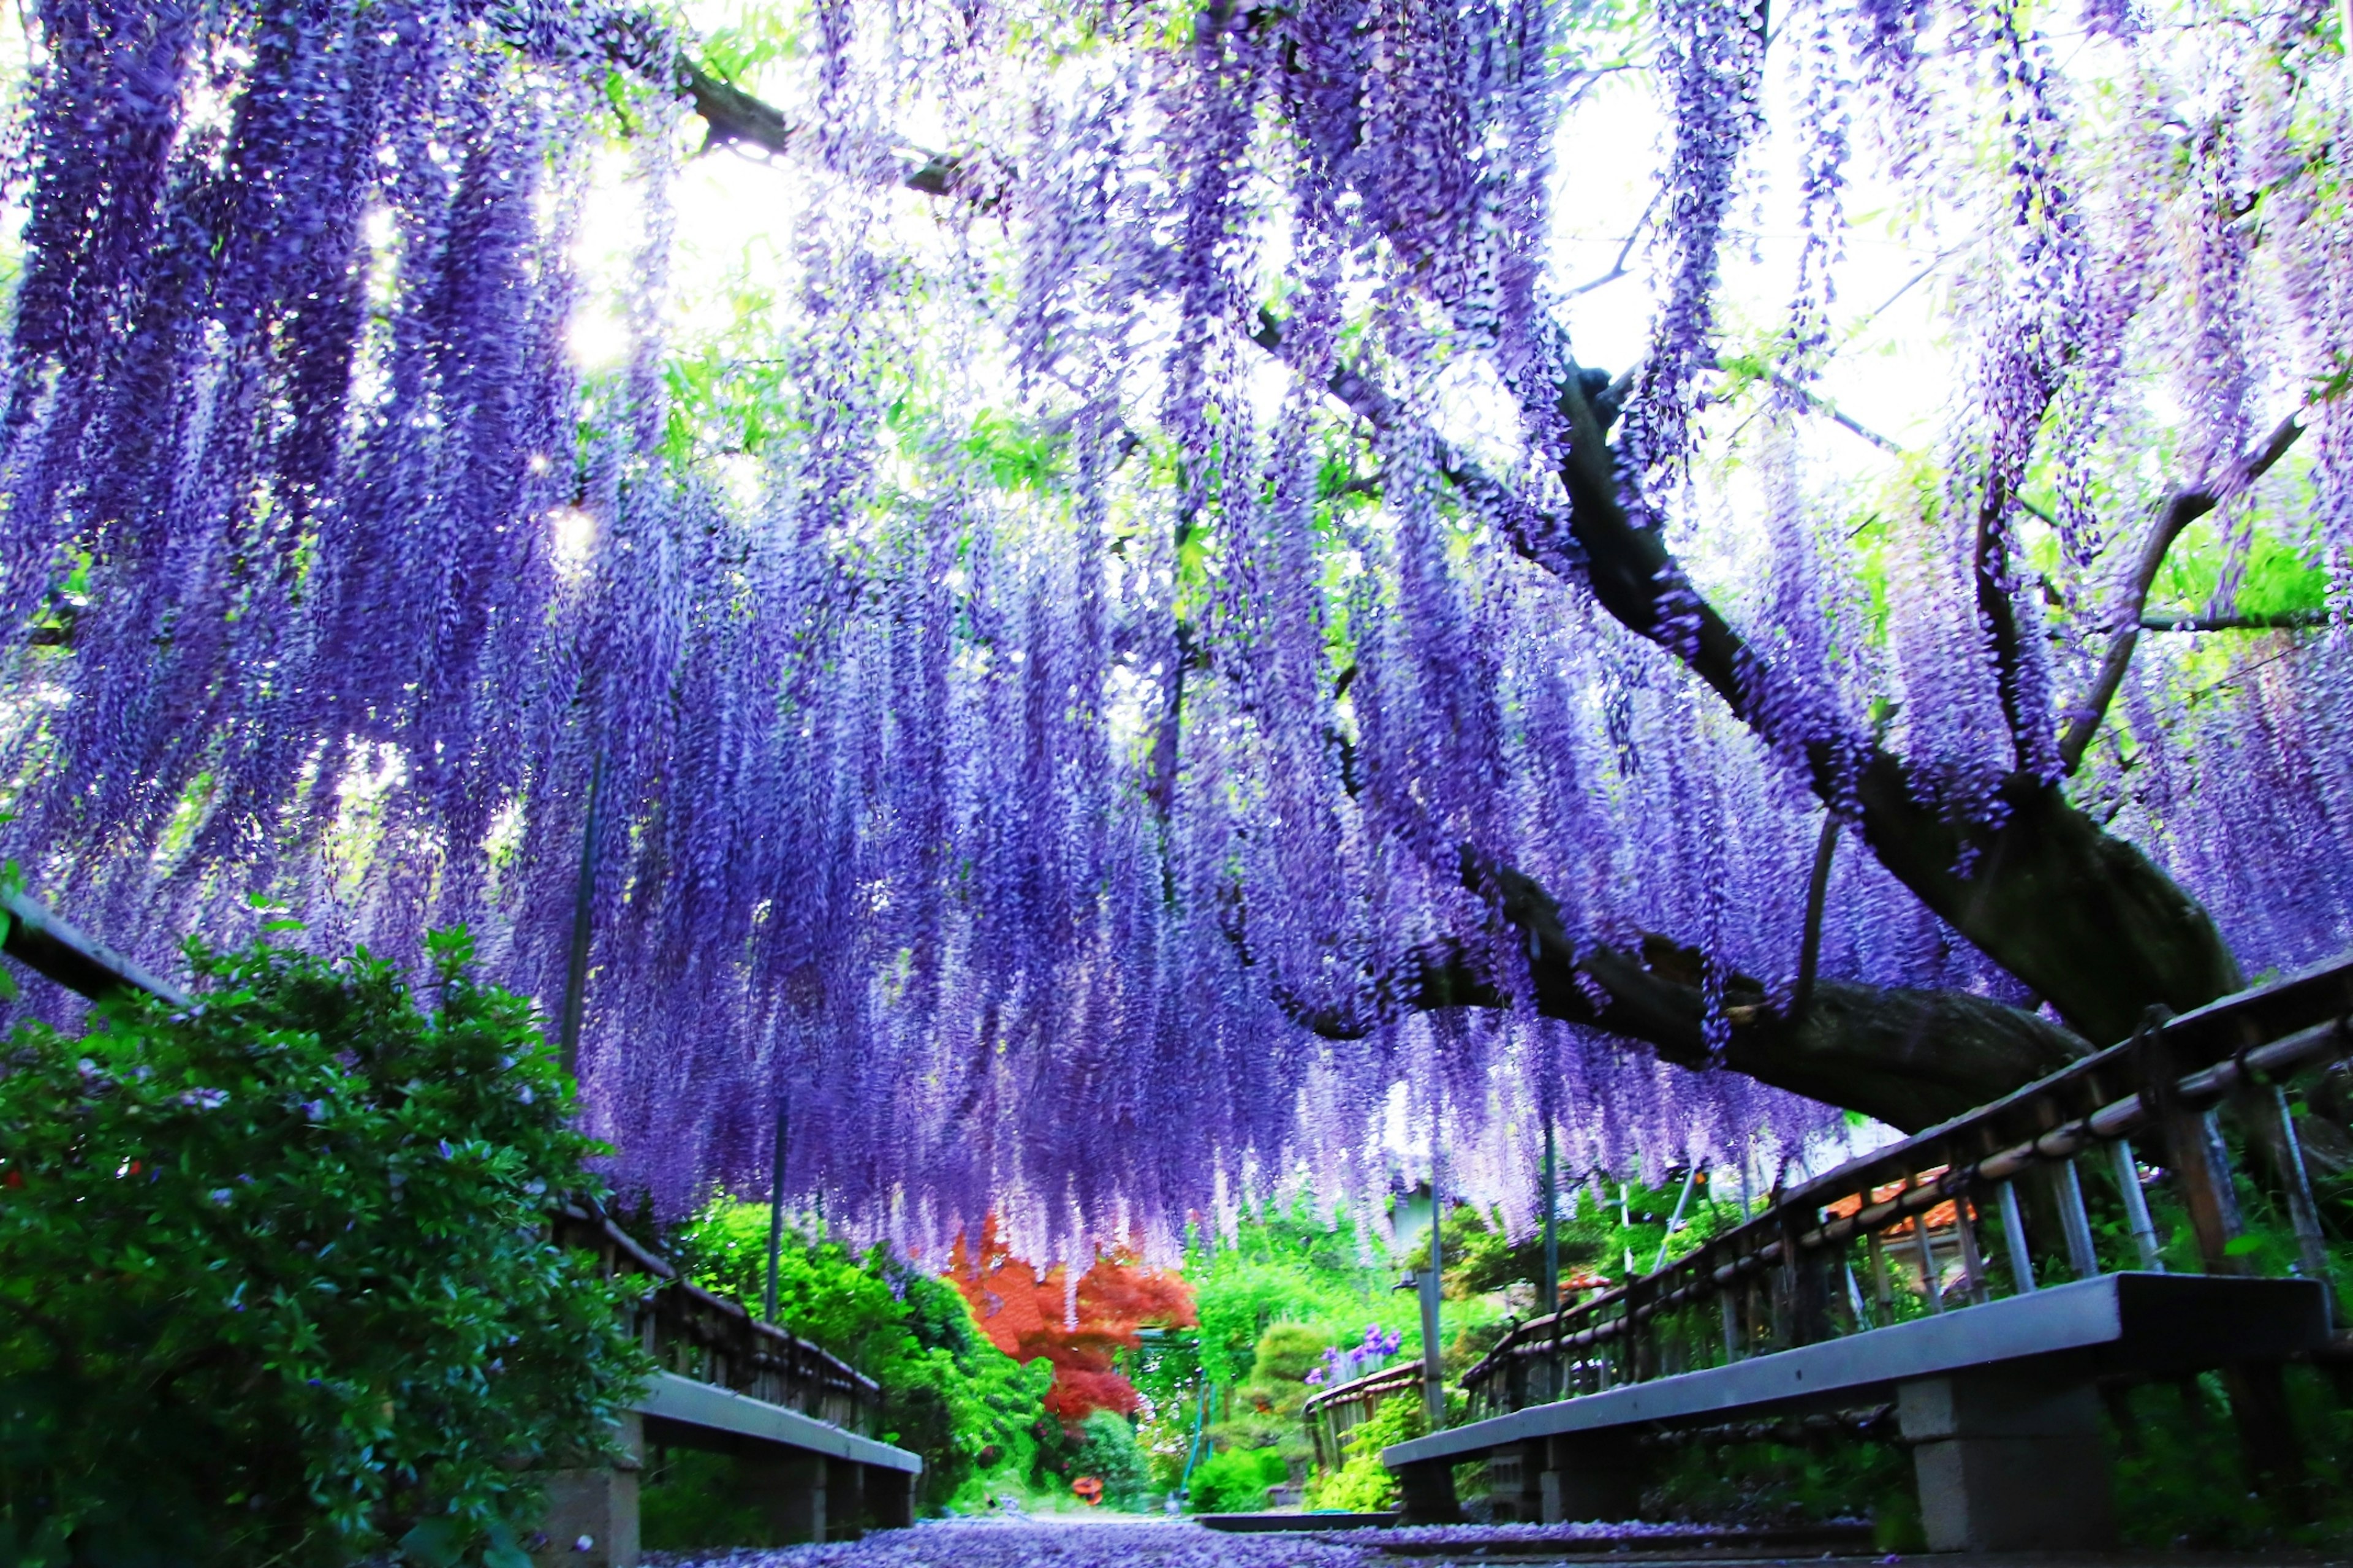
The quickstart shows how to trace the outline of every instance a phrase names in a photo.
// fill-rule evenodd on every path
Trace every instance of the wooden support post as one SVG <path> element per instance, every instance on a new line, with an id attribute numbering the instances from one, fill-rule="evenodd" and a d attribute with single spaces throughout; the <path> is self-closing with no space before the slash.
<path id="1" fill-rule="evenodd" d="M 2159 1242 L 2140 1182 L 2137 1156 L 2129 1140 L 2118 1139 L 2111 1147 L 2116 1175 L 2143 1271 L 2165 1272 Z"/>
<path id="2" fill-rule="evenodd" d="M 1718 1293 L 1724 1345 L 1726 1362 L 1737 1361 L 1743 1357 L 1737 1329 L 1737 1311 L 1734 1291 L 1728 1289 Z"/>
<path id="3" fill-rule="evenodd" d="M 1542 1310 L 1553 1316 L 1553 1330 L 1546 1380 L 1547 1398 L 1559 1398 L 1560 1318 L 1563 1309 L 1559 1282 L 1558 1199 L 1556 1133 L 1547 1085 L 1546 1091 L 1547 1100 L 1543 1114 L 1542 1200 L 1544 1208 L 1543 1262 L 1544 1279 L 1538 1296 Z"/>
<path id="4" fill-rule="evenodd" d="M 2005 1246 L 2018 1294 L 2031 1294 L 2038 1288 L 2033 1265 L 2026 1238 L 2023 1220 L 2014 1182 L 2005 1181 L 2000 1184 L 1999 1200 L 2004 1232 Z"/>
<path id="5" fill-rule="evenodd" d="M 778 1281 L 784 1219 L 786 1163 L 788 1148 L 789 1100 L 780 1089 L 776 1101 L 772 1159 L 772 1184 L 764 1302 L 764 1320 L 774 1324 L 778 1312 Z"/>
<path id="6" fill-rule="evenodd" d="M 599 817 L 606 767 L 605 756 L 600 749 L 593 764 L 586 812 L 559 1034 L 559 1061 L 565 1074 L 576 1080 L 580 1072 L 579 1044 L 585 1016 L 585 995 L 590 951 Z"/>
<path id="7" fill-rule="evenodd" d="M 2061 1162 L 2055 1171 L 2053 1182 L 2071 1270 L 2077 1279 L 2090 1279 L 2099 1272 L 2098 1258 L 2078 1173 L 2073 1159 Z"/>
<path id="8" fill-rule="evenodd" d="M 1786 1300 L 1786 1347 L 1819 1342 L 1830 1337 L 1827 1258 L 1807 1255 L 1798 1243 L 1802 1231 L 1820 1222 L 1818 1215 L 1811 1219 L 1791 1211 L 1781 1225 L 1782 1288 Z"/>

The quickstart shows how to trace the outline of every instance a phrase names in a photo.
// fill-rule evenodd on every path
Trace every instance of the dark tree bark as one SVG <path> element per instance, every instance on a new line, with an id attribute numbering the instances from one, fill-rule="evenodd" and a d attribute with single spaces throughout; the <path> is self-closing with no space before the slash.
<path id="1" fill-rule="evenodd" d="M 1955 821 L 1926 804 L 1901 760 L 1876 747 L 1860 759 L 1818 744 L 1807 755 L 1811 784 L 1831 809 L 1845 809 L 1850 787 L 1865 840 L 1886 868 L 1990 958 L 2050 1002 L 2080 1033 L 2103 1045 L 2124 1038 L 2152 1003 L 2183 1012 L 2242 986 L 2242 973 L 2209 914 L 2135 847 L 2109 837 L 2067 802 L 2058 787 L 2022 773 L 2004 781 L 2000 794 L 2009 814 L 2000 825 Z M 1614 458 L 1573 367 L 1559 387 L 1559 407 L 1573 435 L 1562 474 L 1573 504 L 1570 526 L 1598 599 L 1621 624 L 1678 654 L 1746 722 L 1756 721 L 1751 695 L 1767 677 L 1761 659 L 1691 586 L 1657 531 L 1635 528 L 1620 501 Z M 1968 875 L 1959 874 L 1965 849 L 1970 852 Z"/>
<path id="2" fill-rule="evenodd" d="M 1727 977 L 1725 1000 L 1731 1039 L 1721 1060 L 1712 1062 L 1704 1034 L 1703 956 L 1664 937 L 1646 937 L 1639 952 L 1576 944 L 1561 923 L 1556 903 L 1531 879 L 1509 868 L 1490 867 L 1476 872 L 1506 920 L 1528 938 L 1528 979 L 1538 1013 L 1643 1042 L 1670 1062 L 1701 1070 L 1714 1067 L 1870 1116 L 1907 1131 L 1936 1125 L 2091 1053 L 2089 1042 L 2032 1013 L 1966 993 L 1889 988 L 1820 978 L 1803 1013 L 1789 1017 L 1775 1010 L 1762 984 L 1744 974 Z M 1398 1008 L 1505 1007 L 1511 999 L 1473 951 L 1450 943 L 1423 949 L 1409 972 L 1388 978 L 1388 1002 Z M 1322 1020 L 1326 1035 L 1346 1033 Z"/>

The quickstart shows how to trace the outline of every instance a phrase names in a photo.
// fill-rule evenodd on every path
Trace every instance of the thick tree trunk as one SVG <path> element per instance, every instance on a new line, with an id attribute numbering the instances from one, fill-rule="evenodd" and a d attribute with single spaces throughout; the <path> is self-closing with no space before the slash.
<path id="1" fill-rule="evenodd" d="M 2242 972 L 2207 911 L 2135 847 L 2110 837 L 2066 803 L 2057 787 L 2023 774 L 2004 782 L 2005 821 L 1957 824 L 1922 800 L 1901 760 L 1875 748 L 1861 758 L 1819 745 L 1809 753 L 1812 786 L 1831 809 L 1846 809 L 1850 786 L 1866 841 L 1889 871 L 1998 963 L 2049 1001 L 2083 1034 L 2104 1046 L 2125 1037 L 2151 1003 L 2184 1011 L 2240 987 Z M 1754 696 L 1768 677 L 1762 661 L 1712 606 L 1699 598 L 1656 531 L 1636 528 L 1620 505 L 1614 458 L 1572 366 L 1559 387 L 1559 408 L 1573 435 L 1562 474 L 1572 501 L 1571 531 L 1588 557 L 1588 574 L 1599 600 L 1620 623 L 1680 656 L 1746 722 L 1756 721 Z M 1958 871 L 1965 848 L 1974 850 L 1966 877 Z"/>
<path id="2" fill-rule="evenodd" d="M 1530 939 L 1529 975 L 1538 1013 L 1647 1043 L 1667 1060 L 1697 1069 L 1715 1066 L 1914 1131 L 1947 1120 L 2091 1053 L 2089 1042 L 2032 1013 L 1965 993 L 1899 989 L 1820 979 L 1801 1016 L 1785 1017 L 1774 1010 L 1760 982 L 1736 973 L 1727 978 L 1725 1005 L 1731 1037 L 1722 1061 L 1712 1063 L 1704 1035 L 1703 955 L 1663 938 L 1649 938 L 1640 952 L 1573 944 L 1553 900 L 1532 880 L 1507 868 L 1488 868 L 1483 876 L 1505 919 Z M 1415 970 L 1392 981 L 1391 1001 L 1406 1007 L 1504 1006 L 1510 1000 L 1480 961 L 1459 946 L 1425 949 Z"/>

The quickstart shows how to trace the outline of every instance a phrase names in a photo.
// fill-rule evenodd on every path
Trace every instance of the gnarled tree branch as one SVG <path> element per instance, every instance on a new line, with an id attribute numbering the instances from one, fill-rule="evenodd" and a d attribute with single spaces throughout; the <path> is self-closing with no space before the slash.
<path id="1" fill-rule="evenodd" d="M 2074 773 L 2122 683 L 2144 625 L 2143 612 L 2170 545 L 2189 524 L 2214 510 L 2227 496 L 2221 487 L 2202 483 L 2176 491 L 2158 511 L 2142 543 L 2118 607 L 2117 626 L 2097 674 L 2075 711 L 2060 745 L 2061 763 L 2068 773 Z M 2303 434 L 2299 415 L 2291 415 L 2280 423 L 2259 448 L 2242 458 L 2240 485 L 2250 484 L 2278 462 Z"/>
<path id="2" fill-rule="evenodd" d="M 1646 936 L 1638 951 L 1576 943 L 1566 931 L 1554 900 L 1533 880 L 1508 868 L 1488 866 L 1478 872 L 1502 916 L 1525 935 L 1534 1005 L 1540 1014 L 1647 1044 L 1663 1059 L 1699 1070 L 1717 1065 L 1768 1085 L 1862 1113 L 1908 1131 L 1932 1126 L 2091 1053 L 2085 1040 L 2032 1013 L 1966 993 L 1883 987 L 1836 980 L 1818 980 L 1803 1014 L 1776 1012 L 1762 984 L 1743 974 L 1728 977 L 1725 990 L 1730 1041 L 1720 1061 L 1711 1058 L 1704 1033 L 1703 955 L 1662 936 Z M 1505 1007 L 1511 998 L 1471 948 L 1451 942 L 1423 948 L 1407 972 L 1388 978 L 1388 999 L 1393 1008 Z M 1330 1037 L 1359 1032 L 1333 1019 L 1301 1020 Z"/>

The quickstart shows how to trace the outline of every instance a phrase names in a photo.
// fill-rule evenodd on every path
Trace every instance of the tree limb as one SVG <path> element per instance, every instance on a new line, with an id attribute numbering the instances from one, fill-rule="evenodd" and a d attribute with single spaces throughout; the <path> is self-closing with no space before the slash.
<path id="1" fill-rule="evenodd" d="M 2326 608 L 2214 616 L 2191 611 L 2144 612 L 2138 619 L 2138 628 L 2145 631 L 2199 632 L 2228 630 L 2262 630 L 2310 628 L 2327 625 L 2330 617 Z"/>
<path id="2" fill-rule="evenodd" d="M 2092 1052 L 2084 1039 L 2030 1012 L 1965 993 L 1922 991 L 1820 979 L 1801 1016 L 1777 1013 L 1762 984 L 1744 974 L 1728 977 L 1725 991 L 1731 1040 L 1720 1062 L 1711 1058 L 1704 1035 L 1703 955 L 1663 937 L 1645 936 L 1638 951 L 1576 944 L 1563 927 L 1556 903 L 1535 881 L 1508 868 L 1489 866 L 1481 873 L 1504 918 L 1526 934 L 1534 1005 L 1540 1014 L 1647 1044 L 1662 1058 L 1696 1070 L 1720 1066 L 1767 1084 L 1865 1114 L 1905 1131 L 1918 1131 L 1995 1098 Z M 1410 1008 L 1509 1005 L 1509 996 L 1465 945 L 1443 942 L 1420 950 L 1409 970 L 1390 981 L 1390 1005 Z M 1303 1020 L 1324 1034 L 1345 1036 L 1355 1030 L 1314 1018 Z"/>
<path id="3" fill-rule="evenodd" d="M 2189 524 L 2214 510 L 2232 491 L 2207 482 L 2176 491 L 2159 510 L 2142 544 L 2118 608 L 2117 626 L 2098 672 L 2077 709 L 2059 748 L 2062 765 L 2069 774 L 2075 771 L 2122 683 L 2143 626 L 2143 611 L 2171 544 Z M 2239 467 L 2240 487 L 2252 483 L 2279 461 L 2301 436 L 2300 410 L 2283 420 L 2260 447 L 2243 458 Z"/>

